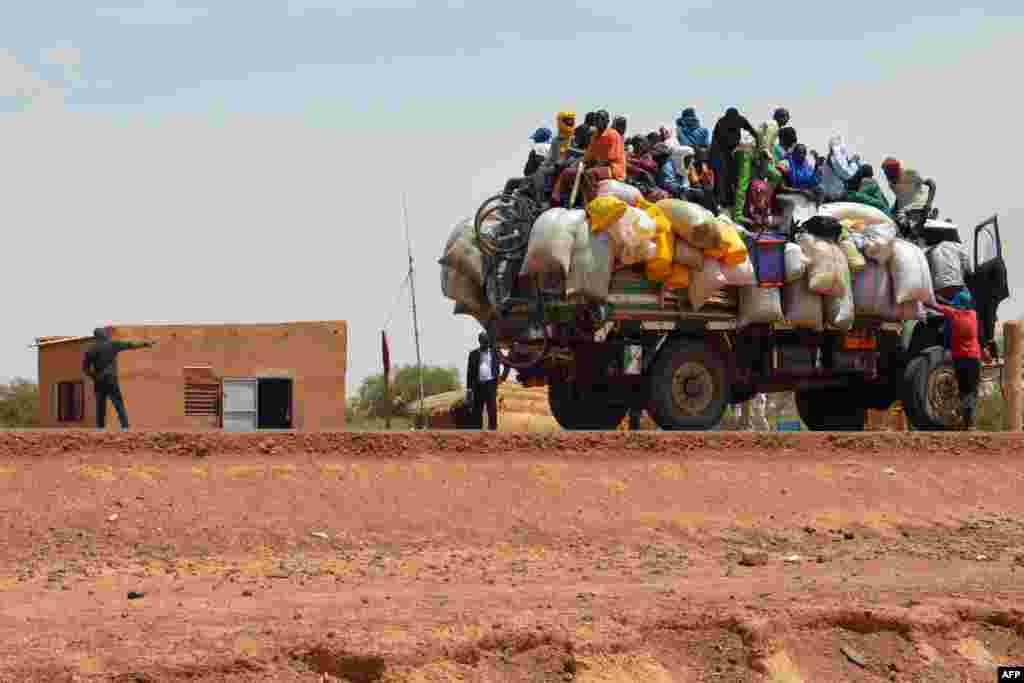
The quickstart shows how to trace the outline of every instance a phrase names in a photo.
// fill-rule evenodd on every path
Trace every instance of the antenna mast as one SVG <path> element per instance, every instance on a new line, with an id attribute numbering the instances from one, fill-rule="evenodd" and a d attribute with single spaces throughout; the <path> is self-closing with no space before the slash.
<path id="1" fill-rule="evenodd" d="M 424 392 L 423 369 L 420 342 L 414 272 L 414 265 L 411 244 L 406 197 L 403 192 L 402 200 L 408 255 L 409 269 L 408 274 L 410 290 L 418 370 L 419 392 L 418 426 L 422 428 L 426 425 L 424 417 Z"/>

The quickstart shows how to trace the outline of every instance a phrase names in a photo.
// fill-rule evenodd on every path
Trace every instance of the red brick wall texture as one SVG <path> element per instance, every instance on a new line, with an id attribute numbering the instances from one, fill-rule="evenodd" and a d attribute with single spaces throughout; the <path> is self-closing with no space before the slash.
<path id="1" fill-rule="evenodd" d="M 345 426 L 345 383 L 347 363 L 347 325 L 340 321 L 254 325 L 181 325 L 125 326 L 113 328 L 113 339 L 157 341 L 155 348 L 125 351 L 119 355 L 119 375 L 132 429 L 217 429 L 220 420 L 210 417 L 186 417 L 184 406 L 185 368 L 189 366 L 209 366 L 218 378 L 240 378 L 285 377 L 293 380 L 293 427 L 300 431 L 340 430 Z M 87 340 L 46 345 L 39 348 L 39 378 L 42 427 L 94 427 L 96 410 L 92 384 L 81 371 L 83 355 L 91 342 Z M 85 414 L 82 423 L 59 423 L 50 399 L 51 387 L 62 381 L 83 381 L 85 385 Z M 112 404 L 107 406 L 107 430 L 119 427 Z"/>

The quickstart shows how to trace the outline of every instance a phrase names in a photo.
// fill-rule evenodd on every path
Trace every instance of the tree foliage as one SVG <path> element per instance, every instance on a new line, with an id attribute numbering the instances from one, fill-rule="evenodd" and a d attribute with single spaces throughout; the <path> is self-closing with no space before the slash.
<path id="1" fill-rule="evenodd" d="M 38 426 L 40 405 L 39 400 L 39 390 L 37 384 L 29 380 L 17 378 L 6 384 L 0 382 L 0 428 L 25 428 Z"/>
<path id="2" fill-rule="evenodd" d="M 417 365 L 400 366 L 392 370 L 390 390 L 394 415 L 405 415 L 414 410 L 414 405 L 419 397 L 419 376 Z M 359 409 L 369 416 L 380 416 L 385 414 L 383 372 L 366 378 L 359 388 L 356 399 Z M 423 373 L 424 397 L 457 390 L 462 387 L 458 370 L 454 367 L 424 366 Z"/>

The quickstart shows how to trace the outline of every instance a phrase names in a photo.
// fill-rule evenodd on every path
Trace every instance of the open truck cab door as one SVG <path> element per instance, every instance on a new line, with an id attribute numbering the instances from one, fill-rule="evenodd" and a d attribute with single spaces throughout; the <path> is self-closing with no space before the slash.
<path id="1" fill-rule="evenodd" d="M 979 341 L 983 348 L 988 348 L 994 357 L 997 355 L 994 342 L 998 308 L 1001 302 L 1009 298 L 1008 276 L 1002 246 L 998 220 L 998 216 L 993 216 L 977 226 L 974 232 L 974 272 L 968 279 L 967 285 L 974 300 L 978 317 Z"/>

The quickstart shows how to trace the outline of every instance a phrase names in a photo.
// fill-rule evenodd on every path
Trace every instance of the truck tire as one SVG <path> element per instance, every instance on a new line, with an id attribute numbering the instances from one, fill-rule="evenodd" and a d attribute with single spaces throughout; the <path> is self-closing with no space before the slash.
<path id="1" fill-rule="evenodd" d="M 799 390 L 795 391 L 795 401 L 799 417 L 811 431 L 863 431 L 866 421 L 866 408 L 856 393 L 845 388 L 835 389 L 823 389 Z"/>
<path id="2" fill-rule="evenodd" d="M 727 364 L 718 350 L 699 341 L 681 338 L 667 341 L 650 370 L 650 394 L 648 412 L 659 427 L 664 430 L 687 431 L 702 431 L 711 430 L 719 424 L 730 400 L 731 388 Z"/>
<path id="3" fill-rule="evenodd" d="M 617 405 L 597 400 L 598 395 L 577 392 L 575 383 L 563 382 L 550 382 L 548 390 L 549 406 L 554 418 L 564 430 L 584 430 L 599 431 L 616 429 L 626 416 L 628 409 L 626 405 Z"/>
<path id="4" fill-rule="evenodd" d="M 920 431 L 937 431 L 958 430 L 963 421 L 959 413 L 959 387 L 952 361 L 945 359 L 945 354 L 941 348 L 932 348 L 913 359 L 908 365 L 904 377 L 904 395 L 903 406 L 908 420 L 914 429 Z"/>

